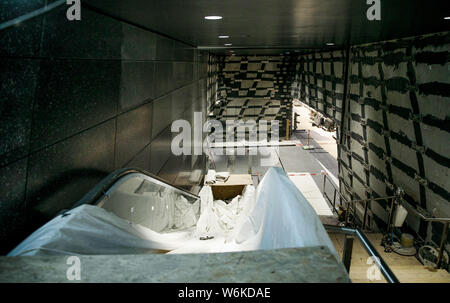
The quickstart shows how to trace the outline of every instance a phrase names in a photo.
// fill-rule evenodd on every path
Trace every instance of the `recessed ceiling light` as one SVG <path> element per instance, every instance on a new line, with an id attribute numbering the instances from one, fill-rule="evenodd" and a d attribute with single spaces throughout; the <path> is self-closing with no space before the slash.
<path id="1" fill-rule="evenodd" d="M 224 46 L 232 46 L 232 44 L 231 43 L 228 43 L 224 44 Z"/>
<path id="2" fill-rule="evenodd" d="M 221 35 L 217 37 L 221 39 L 226 39 L 230 37 L 227 35 Z"/>
<path id="3" fill-rule="evenodd" d="M 327 46 L 333 46 L 336 44 L 329 42 L 331 43 L 326 43 Z"/>
<path id="4" fill-rule="evenodd" d="M 204 18 L 207 20 L 218 20 L 222 19 L 222 16 L 205 16 Z"/>

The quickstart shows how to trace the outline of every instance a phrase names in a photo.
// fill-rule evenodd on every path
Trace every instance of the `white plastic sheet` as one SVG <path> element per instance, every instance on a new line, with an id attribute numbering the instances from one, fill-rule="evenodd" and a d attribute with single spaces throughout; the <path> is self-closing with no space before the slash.
<path id="1" fill-rule="evenodd" d="M 127 182 L 111 193 L 110 197 L 101 207 L 115 214 L 119 217 L 157 232 L 164 232 L 173 229 L 180 229 L 194 226 L 197 222 L 199 215 L 199 201 L 192 203 L 188 202 L 186 198 L 178 194 L 167 188 L 163 188 L 156 191 L 147 191 L 136 193 L 133 184 L 126 184 L 131 182 Z"/>
<path id="2" fill-rule="evenodd" d="M 81 254 L 120 254 L 153 253 L 160 250 L 170 251 L 170 253 L 190 253 L 217 252 L 314 246 L 326 246 L 337 256 L 334 247 L 316 213 L 303 196 L 280 168 L 270 168 L 256 190 L 251 186 L 246 187 L 243 194 L 228 204 L 222 201 L 213 201 L 211 187 L 205 186 L 201 192 L 201 214 L 196 226 L 168 232 L 156 232 L 139 224 L 134 224 L 103 209 L 95 206 L 84 205 L 70 211 L 68 216 L 58 216 L 39 229 L 12 251 L 9 255 Z"/>
<path id="3" fill-rule="evenodd" d="M 70 211 L 64 216 L 57 216 L 32 234 L 8 254 L 9 256 L 40 255 L 49 255 L 62 254 L 67 255 L 76 254 L 91 255 L 155 253 L 159 250 L 172 250 L 178 248 L 181 243 L 191 238 L 192 231 L 188 229 L 174 233 L 159 233 L 139 225 L 131 223 L 97 206 L 83 205 Z"/>

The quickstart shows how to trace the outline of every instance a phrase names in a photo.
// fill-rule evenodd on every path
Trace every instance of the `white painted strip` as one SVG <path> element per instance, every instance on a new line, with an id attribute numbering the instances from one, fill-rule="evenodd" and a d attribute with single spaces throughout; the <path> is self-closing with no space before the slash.
<path id="1" fill-rule="evenodd" d="M 326 172 L 336 186 L 338 189 L 339 187 L 339 180 L 324 166 L 320 161 L 316 159 L 317 161 L 322 167 Z"/>
<path id="2" fill-rule="evenodd" d="M 233 142 L 217 142 L 211 143 L 211 147 L 213 148 L 230 147 L 254 147 L 275 146 L 291 146 L 302 145 L 300 141 L 296 140 L 291 140 L 293 141 L 274 141 L 252 142 L 247 141 Z"/>
<path id="3" fill-rule="evenodd" d="M 312 177 L 309 173 L 288 173 L 288 176 L 290 179 L 303 195 L 313 208 L 316 211 L 317 215 L 326 216 L 332 216 L 333 214 L 318 187 Z"/>

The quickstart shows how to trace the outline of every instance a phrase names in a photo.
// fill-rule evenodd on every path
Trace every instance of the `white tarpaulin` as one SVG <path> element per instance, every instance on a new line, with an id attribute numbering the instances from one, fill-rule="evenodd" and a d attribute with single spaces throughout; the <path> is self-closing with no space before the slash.
<path id="1" fill-rule="evenodd" d="M 166 251 L 170 253 L 190 253 L 217 252 L 316 246 L 326 246 L 337 256 L 332 243 L 314 210 L 303 196 L 280 168 L 270 168 L 256 189 L 250 185 L 246 186 L 242 195 L 235 198 L 229 203 L 213 200 L 211 188 L 206 185 L 201 192 L 200 216 L 196 224 L 189 226 L 176 224 L 177 219 L 162 231 L 157 232 L 140 224 L 133 223 L 97 206 L 83 205 L 71 210 L 64 216 L 58 216 L 40 228 L 9 253 L 10 256 L 23 255 L 68 254 L 133 254 Z M 173 198 L 173 202 L 160 202 L 167 210 L 168 204 L 173 205 L 174 211 L 169 214 L 176 217 L 183 213 L 189 214 L 190 218 L 198 209 L 198 202 L 189 205 L 185 200 Z M 148 194 L 146 198 L 154 202 L 155 196 Z M 162 216 L 167 216 L 168 212 L 157 212 Z M 168 222 L 166 218 L 158 218 L 163 222 Z"/>

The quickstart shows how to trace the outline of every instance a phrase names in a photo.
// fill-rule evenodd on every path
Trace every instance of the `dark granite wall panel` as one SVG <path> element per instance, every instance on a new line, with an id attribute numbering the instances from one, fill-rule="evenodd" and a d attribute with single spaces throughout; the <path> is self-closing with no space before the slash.
<path id="1" fill-rule="evenodd" d="M 6 31 L 0 31 L 0 56 L 35 56 L 38 54 L 40 45 L 43 17 L 38 17 L 28 21 L 28 22 L 18 24 Z M 0 24 L 18 17 L 25 13 L 28 13 L 40 8 L 45 4 L 46 0 L 31 0 L 27 1 L 7 0 L 2 0 L 0 3 Z"/>
<path id="2" fill-rule="evenodd" d="M 156 60 L 165 61 L 171 61 L 173 60 L 174 52 L 174 45 L 175 41 L 172 40 L 162 36 L 158 36 L 157 38 L 156 45 L 157 46 L 156 53 Z"/>
<path id="3" fill-rule="evenodd" d="M 155 60 L 156 56 L 156 43 L 157 35 L 153 33 L 128 24 L 122 23 L 123 40 L 121 46 L 121 58 L 124 60 Z"/>
<path id="4" fill-rule="evenodd" d="M 82 22 L 68 22 L 66 16 L 66 7 L 62 6 L 54 10 L 45 16 L 42 37 L 42 46 L 40 52 L 42 57 L 62 58 L 107 59 L 121 59 L 121 49 L 123 38 L 122 23 L 108 17 L 92 12 L 87 9 L 83 9 Z"/>
<path id="5" fill-rule="evenodd" d="M 0 142 L 0 166 L 6 165 L 7 163 L 24 156 L 28 153 L 34 96 L 36 89 L 40 60 L 31 60 L 8 58 L 2 58 L 0 62 L 0 138 L 3 138 Z"/>
<path id="6" fill-rule="evenodd" d="M 128 167 L 136 167 L 150 172 L 150 150 L 151 144 L 148 144 L 129 161 L 125 166 Z"/>
<path id="7" fill-rule="evenodd" d="M 62 209 L 69 208 L 91 188 L 110 172 L 114 169 L 114 153 L 116 121 L 112 119 L 100 125 L 30 155 L 28 172 L 27 193 L 27 218 L 30 224 L 40 224 L 49 219 Z"/>
<path id="8" fill-rule="evenodd" d="M 172 90 L 174 86 L 173 82 L 171 80 L 173 76 L 173 64 L 170 62 L 155 62 L 155 79 L 158 79 L 158 84 L 155 88 L 155 96 L 158 97 L 162 96 L 162 95 L 166 94 Z"/>
<path id="9" fill-rule="evenodd" d="M 116 167 L 122 167 L 126 164 L 140 151 L 147 145 L 150 143 L 151 139 L 152 125 L 151 127 L 152 111 L 152 103 L 148 103 L 136 109 L 125 113 L 117 117 L 116 148 Z"/>
<path id="10" fill-rule="evenodd" d="M 162 130 L 152 141 L 150 148 L 150 171 L 155 174 L 158 174 L 171 156 L 171 148 L 170 144 L 173 137 L 171 132 L 170 125 Z"/>
<path id="11" fill-rule="evenodd" d="M 155 74 L 155 63 L 151 61 L 122 61 L 121 67 L 120 84 L 120 94 L 119 111 L 122 112 L 132 109 L 144 103 L 152 100 L 155 96 L 155 87 L 160 83 L 156 81 Z"/>
<path id="12" fill-rule="evenodd" d="M 201 61 L 197 59 L 199 58 L 195 58 L 195 56 L 199 57 L 199 56 L 195 50 L 195 49 L 190 46 L 177 41 L 174 41 L 174 47 L 173 60 L 175 61 L 186 62 Z"/>
<path id="13" fill-rule="evenodd" d="M 0 253 L 6 253 L 37 227 L 65 208 L 69 208 L 107 174 L 120 167 L 135 167 L 150 171 L 188 189 L 196 185 L 186 175 L 194 167 L 203 171 L 206 167 L 202 156 L 195 157 L 195 162 L 191 156 L 172 157 L 170 148 L 172 136 L 170 125 L 174 119 L 191 119 L 194 109 L 206 115 L 206 74 L 208 54 L 197 50 L 191 46 L 83 8 L 81 22 L 67 22 L 65 6 L 44 15 L 0 32 L 0 152 Z M 43 6 L 43 1 L 0 1 L 0 20 L 5 21 Z"/>
<path id="14" fill-rule="evenodd" d="M 33 151 L 47 145 L 53 143 L 100 123 L 116 115 L 119 96 L 119 92 L 121 65 L 120 61 L 70 60 L 42 60 L 39 85 L 36 95 L 31 143 Z"/>
<path id="15" fill-rule="evenodd" d="M 170 125 L 172 121 L 172 101 L 173 95 L 169 94 L 154 101 L 153 104 L 153 108 L 152 131 L 152 139 L 157 137 L 160 133 Z"/>
<path id="16" fill-rule="evenodd" d="M 26 220 L 25 205 L 24 201 L 25 197 L 26 178 L 27 166 L 27 160 L 26 158 L 0 168 L 0 192 L 2 195 L 0 199 L 0 238 L 1 240 L 0 253 L 5 253 L 8 249 L 17 244 L 17 240 L 26 236 Z"/>

